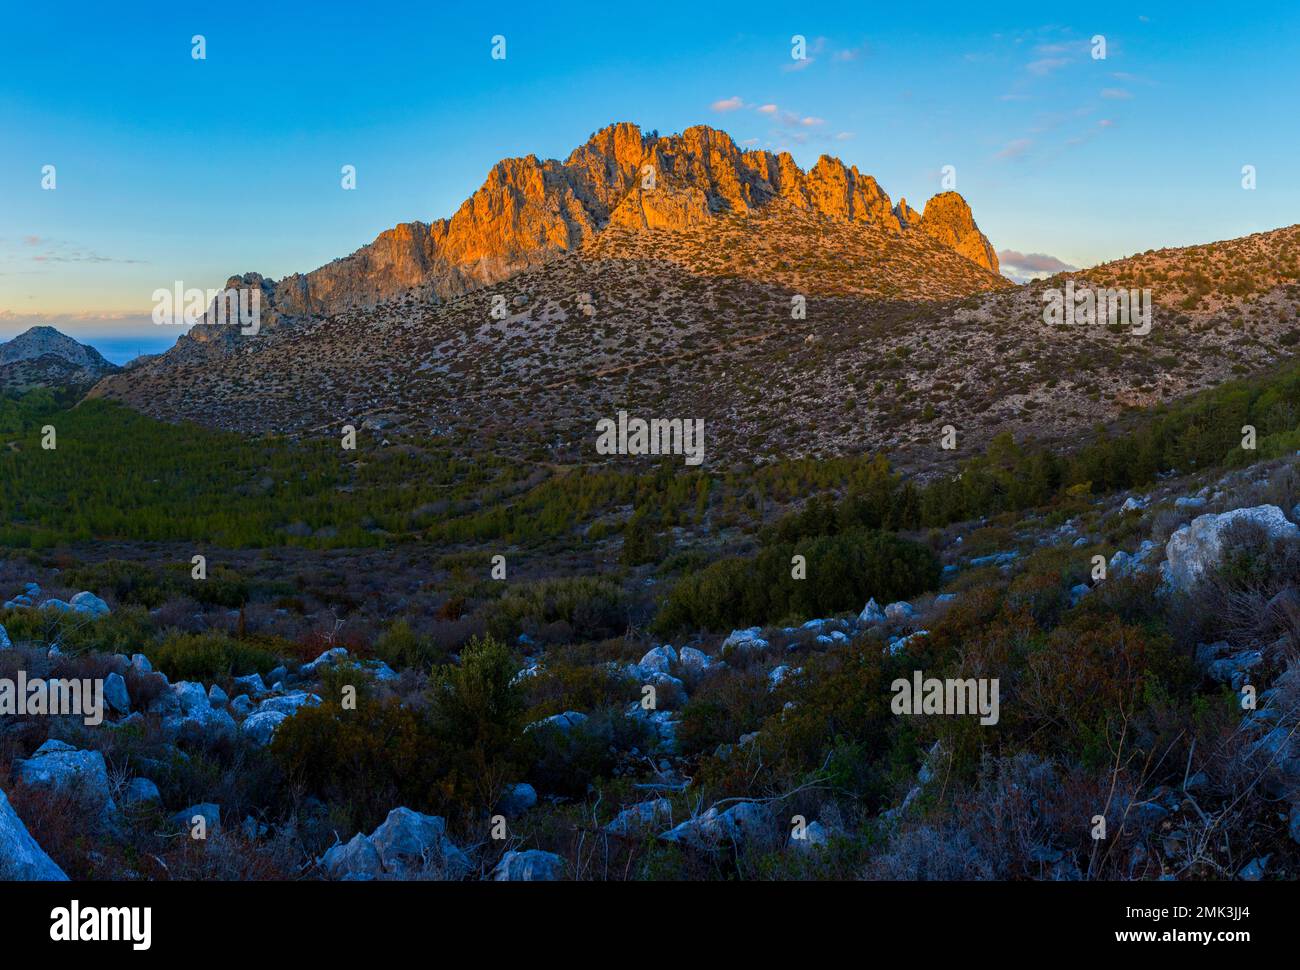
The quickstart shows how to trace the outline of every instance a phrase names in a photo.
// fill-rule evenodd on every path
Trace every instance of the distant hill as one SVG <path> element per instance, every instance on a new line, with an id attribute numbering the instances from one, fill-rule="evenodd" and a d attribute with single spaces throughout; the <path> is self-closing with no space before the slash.
<path id="1" fill-rule="evenodd" d="M 80 343 L 50 326 L 37 326 L 0 345 L 0 391 L 21 391 L 36 387 L 70 387 L 87 390 L 105 376 L 118 372 L 120 368 L 110 363 L 93 347 Z"/>

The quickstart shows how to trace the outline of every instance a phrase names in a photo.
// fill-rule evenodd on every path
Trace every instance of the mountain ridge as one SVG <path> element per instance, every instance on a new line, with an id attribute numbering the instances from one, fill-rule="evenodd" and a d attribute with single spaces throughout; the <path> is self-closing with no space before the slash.
<path id="1" fill-rule="evenodd" d="M 788 153 L 740 149 L 727 133 L 701 124 L 674 135 L 645 134 L 634 123 L 618 122 L 596 131 L 563 161 L 528 155 L 503 159 L 493 165 L 482 185 L 448 218 L 400 223 L 353 252 L 308 272 L 291 274 L 276 282 L 254 272 L 230 277 L 227 287 L 259 286 L 272 328 L 283 321 L 370 306 L 412 291 L 424 299 L 445 300 L 494 283 L 595 241 L 610 228 L 678 230 L 708 223 L 719 216 L 756 214 L 777 202 L 839 222 L 871 227 L 896 235 L 917 233 L 934 239 L 995 275 L 998 271 L 997 253 L 976 225 L 968 203 L 954 191 L 934 196 L 919 216 L 902 198 L 896 207 L 874 178 L 825 153 L 805 172 Z M 223 334 L 205 326 L 192 333 L 195 340 L 219 339 Z"/>

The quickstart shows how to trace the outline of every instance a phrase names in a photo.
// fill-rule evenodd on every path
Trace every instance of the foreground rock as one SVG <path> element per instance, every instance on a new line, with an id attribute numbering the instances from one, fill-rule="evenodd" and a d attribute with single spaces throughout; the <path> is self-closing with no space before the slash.
<path id="1" fill-rule="evenodd" d="M 31 836 L 23 823 L 11 806 L 4 791 L 0 789 L 0 880 L 37 881 L 67 881 L 68 877 Z"/>
<path id="2" fill-rule="evenodd" d="M 721 812 L 713 807 L 703 814 L 689 819 L 659 836 L 662 840 L 700 849 L 712 850 L 728 844 L 737 845 L 760 838 L 768 833 L 770 821 L 765 810 L 753 802 L 741 802 Z"/>
<path id="3" fill-rule="evenodd" d="M 603 828 L 606 833 L 617 836 L 637 836 L 644 830 L 661 823 L 671 821 L 672 811 L 672 804 L 666 797 L 636 804 L 622 811 Z"/>
<path id="4" fill-rule="evenodd" d="M 102 599 L 87 591 L 76 593 L 69 601 L 69 607 L 75 611 L 96 618 L 110 614 L 110 608 Z"/>
<path id="5" fill-rule="evenodd" d="M 493 876 L 494 881 L 556 881 L 563 878 L 565 871 L 565 861 L 556 854 L 539 850 L 507 851 L 494 871 Z"/>
<path id="6" fill-rule="evenodd" d="M 25 784 L 70 796 L 80 801 L 88 812 L 106 820 L 117 814 L 117 807 L 112 797 L 105 759 L 101 752 L 79 750 L 66 742 L 50 739 L 41 745 L 30 759 L 21 759 L 15 762 L 15 776 Z"/>
<path id="7" fill-rule="evenodd" d="M 415 879 L 460 879 L 473 868 L 468 858 L 446 835 L 444 818 L 418 813 L 403 806 L 393 810 L 384 822 L 369 836 L 358 834 L 347 844 L 330 848 L 319 861 L 331 878 L 350 881 L 382 879 L 406 880 Z"/>
<path id="8" fill-rule="evenodd" d="M 1185 592 L 1196 586 L 1222 559 L 1225 540 L 1233 528 L 1245 523 L 1258 527 L 1270 539 L 1292 539 L 1300 537 L 1300 529 L 1286 518 L 1281 509 L 1271 504 L 1256 507 L 1236 509 L 1225 513 L 1202 515 L 1175 531 L 1168 541 L 1166 549 L 1166 562 L 1162 567 L 1166 580 L 1174 590 Z"/>
<path id="9" fill-rule="evenodd" d="M 509 785 L 502 795 L 496 807 L 499 812 L 510 818 L 515 818 L 521 816 L 537 804 L 538 798 L 536 791 L 531 784 L 524 783 Z"/>

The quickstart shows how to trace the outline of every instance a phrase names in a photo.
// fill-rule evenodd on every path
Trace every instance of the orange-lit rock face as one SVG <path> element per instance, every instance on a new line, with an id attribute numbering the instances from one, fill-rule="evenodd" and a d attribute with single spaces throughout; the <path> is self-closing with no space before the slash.
<path id="1" fill-rule="evenodd" d="M 951 192 L 934 197 L 920 217 L 903 202 L 897 208 L 873 178 L 826 155 L 804 173 L 789 154 L 740 150 L 728 134 L 702 125 L 663 138 L 624 121 L 598 131 L 563 162 L 528 156 L 503 160 L 494 165 L 483 185 L 448 219 L 400 224 L 349 256 L 307 274 L 288 277 L 277 286 L 271 303 L 284 315 L 323 314 L 354 306 L 367 306 L 417 288 L 426 295 L 447 298 L 499 280 L 589 243 L 609 226 L 635 230 L 684 230 L 720 216 L 752 215 L 777 200 L 842 223 L 865 224 L 895 233 L 921 231 L 981 266 L 997 272 L 997 260 L 989 241 L 980 233 L 963 198 Z"/>
<path id="2" fill-rule="evenodd" d="M 919 229 L 971 260 L 993 272 L 997 272 L 999 267 L 996 253 L 986 237 L 978 229 L 969 206 L 960 194 L 950 191 L 932 197 L 927 203 L 918 225 Z"/>

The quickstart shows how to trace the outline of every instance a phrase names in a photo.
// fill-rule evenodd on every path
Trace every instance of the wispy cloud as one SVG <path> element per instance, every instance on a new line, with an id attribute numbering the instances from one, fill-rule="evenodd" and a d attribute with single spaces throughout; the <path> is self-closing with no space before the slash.
<path id="1" fill-rule="evenodd" d="M 1026 70 L 1037 76 L 1045 76 L 1056 70 L 1060 69 L 1070 63 L 1068 59 L 1064 58 L 1041 58 L 1030 62 L 1026 66 Z"/>
<path id="2" fill-rule="evenodd" d="M 0 260 L 11 263 L 36 263 L 40 264 L 55 263 L 95 263 L 140 264 L 148 261 L 138 259 L 100 254 L 77 243 L 30 234 L 21 237 L 21 248 L 6 250 L 0 246 Z"/>
<path id="3" fill-rule="evenodd" d="M 739 96 L 733 96 L 728 98 L 717 100 L 710 105 L 713 111 L 720 112 L 730 112 L 739 110 L 746 106 L 744 102 Z"/>
<path id="4" fill-rule="evenodd" d="M 1072 146 L 1076 146 L 1088 143 L 1098 136 L 1107 129 L 1114 127 L 1115 123 L 1113 119 L 1104 118 L 1099 120 L 1096 124 L 1079 135 L 1072 137 L 1066 141 L 1066 145 Z"/>
<path id="5" fill-rule="evenodd" d="M 1033 140 L 1028 138 L 1015 139 L 1005 144 L 1003 148 L 997 153 L 996 157 L 1000 159 L 1013 159 L 1023 157 L 1033 145 Z"/>
<path id="6" fill-rule="evenodd" d="M 852 62 L 857 61 L 864 57 L 868 56 L 871 52 L 870 46 L 865 41 L 855 47 L 841 49 L 834 52 L 833 59 L 838 62 Z"/>
<path id="7" fill-rule="evenodd" d="M 1132 93 L 1122 88 L 1105 88 L 1100 93 L 1103 98 L 1114 100 L 1127 100 L 1133 97 Z"/>

